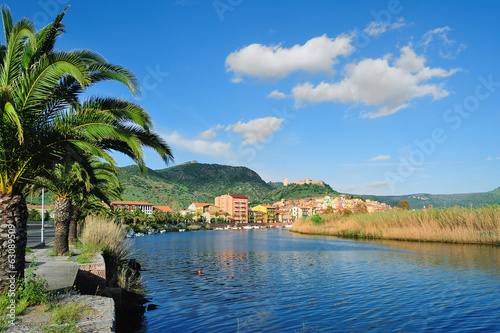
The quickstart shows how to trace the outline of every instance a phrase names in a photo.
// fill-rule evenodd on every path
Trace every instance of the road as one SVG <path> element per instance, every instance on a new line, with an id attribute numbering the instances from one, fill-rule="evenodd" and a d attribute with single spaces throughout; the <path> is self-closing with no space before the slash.
<path id="1" fill-rule="evenodd" d="M 28 225 L 27 247 L 34 247 L 40 244 L 41 238 L 41 225 Z M 45 244 L 46 244 L 53 241 L 54 237 L 54 228 L 52 227 L 44 227 L 44 238 Z"/>

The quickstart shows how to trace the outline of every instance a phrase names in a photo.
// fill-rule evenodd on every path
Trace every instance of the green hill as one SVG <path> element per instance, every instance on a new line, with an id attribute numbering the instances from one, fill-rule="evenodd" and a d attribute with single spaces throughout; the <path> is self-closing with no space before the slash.
<path id="1" fill-rule="evenodd" d="M 289 184 L 291 185 L 279 187 L 273 190 L 261 199 L 270 203 L 276 201 L 283 199 L 294 199 L 312 197 L 337 196 L 341 194 L 334 190 L 328 185 L 322 186 L 314 184 L 303 184 L 305 185 Z"/>
<path id="2" fill-rule="evenodd" d="M 137 167 L 133 166 L 121 168 L 119 178 L 124 188 L 123 200 L 137 200 L 150 202 L 156 205 L 168 205 L 178 208 L 185 208 L 193 202 L 214 202 L 214 197 L 228 193 L 247 195 L 250 207 L 261 203 L 269 203 L 286 198 L 298 198 L 313 197 L 339 194 L 328 185 L 322 186 L 312 184 L 283 186 L 283 183 L 265 183 L 257 173 L 246 167 L 237 167 L 215 164 L 206 164 L 194 162 L 191 162 L 156 171 L 148 169 L 147 173 L 141 174 Z"/>
<path id="3" fill-rule="evenodd" d="M 260 203 L 260 199 L 272 190 L 271 186 L 264 182 L 258 174 L 245 167 L 237 167 L 214 164 L 205 164 L 192 162 L 156 171 L 148 169 L 147 173 L 141 174 L 137 167 L 133 166 L 121 168 L 119 178 L 124 188 L 123 199 L 128 200 L 146 201 L 158 205 L 169 205 L 176 208 L 186 208 L 193 202 L 214 202 L 215 197 L 226 193 L 243 194 L 248 197 L 251 204 Z"/>
<path id="4" fill-rule="evenodd" d="M 486 205 L 500 204 L 500 187 L 489 192 L 479 193 L 451 194 L 429 194 L 425 193 L 397 196 L 385 196 L 363 195 L 358 196 L 364 199 L 369 199 L 376 200 L 380 202 L 384 202 L 392 206 L 394 206 L 402 200 L 408 200 L 409 204 L 412 209 L 420 209 L 431 204 L 436 208 L 457 206 L 468 207 L 478 207 Z"/>

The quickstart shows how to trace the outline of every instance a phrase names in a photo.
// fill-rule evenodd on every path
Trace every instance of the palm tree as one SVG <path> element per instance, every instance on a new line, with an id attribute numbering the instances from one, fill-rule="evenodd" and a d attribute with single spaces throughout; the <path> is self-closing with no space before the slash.
<path id="1" fill-rule="evenodd" d="M 180 221 L 183 217 L 181 213 L 177 212 L 178 213 L 175 213 L 173 217 L 176 221 L 176 224 L 179 224 Z"/>
<path id="2" fill-rule="evenodd" d="M 121 193 L 119 184 L 115 170 L 109 164 L 92 158 L 87 155 L 88 161 L 84 161 L 90 166 L 89 170 L 83 169 L 81 165 L 77 162 L 61 164 L 57 164 L 51 172 L 42 177 L 37 177 L 34 181 L 35 183 L 32 188 L 32 193 L 45 187 L 57 197 L 54 204 L 54 231 L 55 235 L 53 252 L 56 254 L 64 254 L 69 250 L 68 243 L 77 241 L 77 225 L 78 221 L 83 220 L 89 208 L 96 208 L 103 211 L 104 207 L 100 202 L 104 202 L 110 205 L 109 197 L 119 198 Z"/>
<path id="3" fill-rule="evenodd" d="M 143 212 L 140 208 L 137 208 L 133 210 L 132 213 L 133 224 L 137 224 L 138 221 L 142 221 L 144 217 L 145 214 Z"/>
<path id="4" fill-rule="evenodd" d="M 87 215 L 100 213 L 104 215 L 107 211 L 103 203 L 111 207 L 111 199 L 121 199 L 122 189 L 117 176 L 117 171 L 109 164 L 88 156 L 90 169 L 82 170 L 81 184 L 79 186 L 80 190 L 73 194 L 73 213 L 70 221 L 69 230 L 69 236 L 68 241 L 71 243 L 76 243 L 78 239 L 77 234 L 78 224 L 82 223 Z"/>
<path id="5" fill-rule="evenodd" d="M 72 164 L 57 164 L 49 175 L 48 173 L 45 177 L 39 177 L 35 179 L 35 188 L 31 191 L 33 192 L 42 187 L 53 193 L 56 197 L 54 203 L 54 241 L 53 252 L 58 255 L 66 253 L 69 249 L 68 244 L 69 225 L 73 212 L 73 207 L 72 200 L 74 195 L 79 189 L 79 185 L 82 181 L 80 172 L 76 163 Z"/>
<path id="6" fill-rule="evenodd" d="M 152 214 L 154 221 L 154 222 L 158 224 L 159 223 L 164 221 L 164 215 L 162 211 L 158 210 L 154 210 Z"/>
<path id="7" fill-rule="evenodd" d="M 144 110 L 135 104 L 121 100 L 91 98 L 80 103 L 79 98 L 85 88 L 100 81 L 111 80 L 124 83 L 134 95 L 138 93 L 137 81 L 131 72 L 120 66 L 111 64 L 98 54 L 87 50 L 68 51 L 53 50 L 56 40 L 63 32 L 62 20 L 66 10 L 45 27 L 37 31 L 29 19 L 22 19 L 14 24 L 10 10 L 4 6 L 1 10 L 5 35 L 5 44 L 0 44 L 0 290 L 6 286 L 7 271 L 15 271 L 18 277 L 23 277 L 25 261 L 27 211 L 25 197 L 26 186 L 36 177 L 47 175 L 55 166 L 67 159 L 78 161 L 90 153 L 115 166 L 109 152 L 119 151 L 131 157 L 144 170 L 143 147 L 152 147 L 166 163 L 172 159 L 170 148 L 153 130 L 152 121 Z M 15 265 L 9 264 L 8 231 L 15 235 Z"/>

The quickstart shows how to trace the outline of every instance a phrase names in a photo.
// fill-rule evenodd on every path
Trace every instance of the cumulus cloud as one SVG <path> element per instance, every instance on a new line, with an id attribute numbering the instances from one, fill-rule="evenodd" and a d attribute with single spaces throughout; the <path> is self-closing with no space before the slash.
<path id="1" fill-rule="evenodd" d="M 225 127 L 225 126 L 219 124 L 215 126 L 214 126 L 207 130 L 199 134 L 200 138 L 208 140 L 213 138 L 217 136 L 216 131 Z"/>
<path id="2" fill-rule="evenodd" d="M 266 97 L 270 98 L 279 99 L 283 99 L 287 97 L 287 95 L 283 93 L 278 91 L 279 90 L 274 90 Z"/>
<path id="3" fill-rule="evenodd" d="M 228 126 L 226 130 L 231 130 L 236 133 L 242 133 L 245 140 L 242 144 L 247 145 L 262 142 L 268 139 L 273 132 L 278 131 L 284 119 L 280 119 L 275 117 L 267 117 L 265 118 L 260 118 L 252 120 L 246 123 L 244 123 L 241 121 L 233 125 Z"/>
<path id="4" fill-rule="evenodd" d="M 389 61 L 391 56 L 375 59 L 364 59 L 357 63 L 345 65 L 345 76 L 342 81 L 333 83 L 323 82 L 315 86 L 308 82 L 295 86 L 292 91 L 297 106 L 301 106 L 323 102 L 348 103 L 379 107 L 376 112 L 365 113 L 362 117 L 375 118 L 390 115 L 409 106 L 411 100 L 419 97 L 430 96 L 435 100 L 448 96 L 449 92 L 443 88 L 443 84 L 424 83 L 431 79 L 445 78 L 456 73 L 459 69 L 446 70 L 439 68 L 425 67 L 425 56 L 418 56 L 410 46 L 406 46 L 400 49 L 402 55 L 391 65 Z"/>
<path id="5" fill-rule="evenodd" d="M 421 46 L 423 46 L 426 50 L 434 43 L 438 44 L 439 51 L 439 55 L 443 58 L 448 59 L 453 59 L 457 57 L 460 52 L 466 49 L 467 45 L 462 43 L 457 42 L 448 38 L 448 34 L 452 29 L 448 26 L 444 26 L 446 27 L 437 28 L 429 31 L 424 34 L 419 44 Z"/>
<path id="6" fill-rule="evenodd" d="M 333 39 L 325 35 L 308 40 L 304 45 L 296 45 L 290 48 L 285 48 L 280 45 L 272 46 L 268 46 L 260 44 L 252 44 L 235 51 L 228 55 L 225 62 L 226 68 L 226 72 L 233 72 L 235 76 L 232 81 L 240 82 L 242 76 L 250 76 L 265 80 L 275 80 L 284 78 L 293 72 L 301 70 L 312 73 L 320 73 L 334 74 L 333 65 L 337 62 L 336 58 L 340 56 L 345 56 L 353 51 L 352 41 L 351 36 L 347 36 L 343 35 Z"/>
<path id="7" fill-rule="evenodd" d="M 180 134 L 176 131 L 166 134 L 162 134 L 163 139 L 167 142 L 173 147 L 180 149 L 202 154 L 216 157 L 220 157 L 231 158 L 231 143 L 226 143 L 218 141 L 208 141 L 200 139 L 189 139 L 185 138 Z"/>
<path id="8" fill-rule="evenodd" d="M 406 23 L 405 24 L 403 16 L 401 17 L 396 20 L 397 21 L 392 23 L 388 22 L 376 21 L 372 21 L 363 31 L 367 34 L 375 37 L 379 36 L 389 30 L 393 30 L 402 28 L 403 27 L 410 25 Z"/>
<path id="9" fill-rule="evenodd" d="M 379 155 L 377 156 L 372 158 L 366 161 L 374 161 L 387 160 L 391 158 L 391 156 L 389 155 Z"/>

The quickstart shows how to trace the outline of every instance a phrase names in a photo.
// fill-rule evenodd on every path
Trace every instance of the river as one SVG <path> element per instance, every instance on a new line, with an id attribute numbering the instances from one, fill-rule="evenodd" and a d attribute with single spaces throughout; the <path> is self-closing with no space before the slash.
<path id="1" fill-rule="evenodd" d="M 440 332 L 500 331 L 500 247 L 488 246 L 388 241 L 362 241 L 299 235 L 285 230 L 261 230 L 208 231 L 160 234 L 132 239 L 133 256 L 143 265 L 143 279 L 150 301 L 140 332 L 361 332 L 367 331 Z"/>

